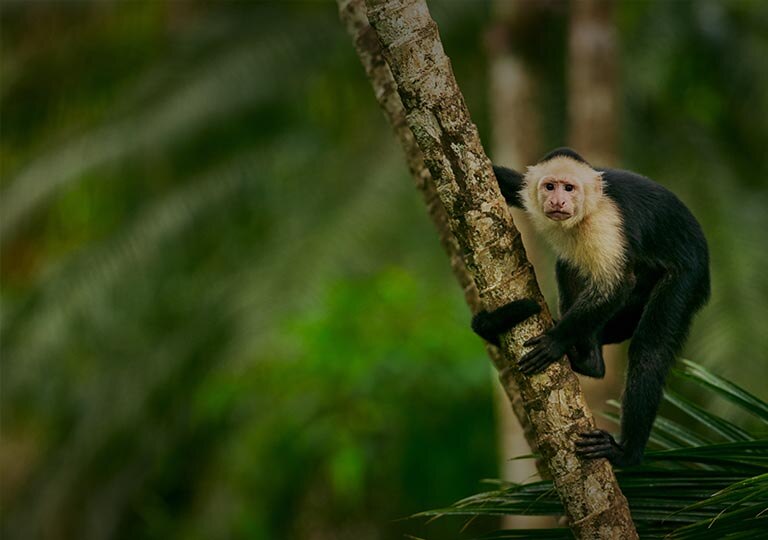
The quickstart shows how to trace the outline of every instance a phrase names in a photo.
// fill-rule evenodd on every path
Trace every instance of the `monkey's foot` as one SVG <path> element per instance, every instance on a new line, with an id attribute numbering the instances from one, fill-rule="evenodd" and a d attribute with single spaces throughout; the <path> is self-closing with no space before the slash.
<path id="1" fill-rule="evenodd" d="M 527 341 L 524 345 L 535 347 L 522 357 L 518 362 L 521 372 L 527 375 L 530 375 L 541 371 L 564 355 L 567 349 L 561 342 L 548 334 L 544 333 Z"/>
<path id="2" fill-rule="evenodd" d="M 587 459 L 607 458 L 613 465 L 624 465 L 623 460 L 625 453 L 623 447 L 607 432 L 600 429 L 580 434 L 580 439 L 576 441 L 576 453 L 581 457 Z"/>

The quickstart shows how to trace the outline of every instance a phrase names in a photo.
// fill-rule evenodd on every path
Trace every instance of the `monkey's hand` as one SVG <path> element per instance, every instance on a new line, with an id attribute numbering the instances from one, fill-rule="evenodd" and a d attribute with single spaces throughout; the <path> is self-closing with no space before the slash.
<path id="1" fill-rule="evenodd" d="M 527 341 L 524 345 L 534 348 L 524 355 L 518 362 L 521 372 L 527 375 L 530 375 L 541 371 L 564 355 L 568 349 L 568 346 L 548 333 L 544 333 Z"/>
<path id="2" fill-rule="evenodd" d="M 623 446 L 615 441 L 615 440 L 608 432 L 599 429 L 580 434 L 580 439 L 576 441 L 576 452 L 581 458 L 590 459 L 607 458 L 614 465 L 620 466 L 625 465 L 624 461 L 625 453 Z"/>

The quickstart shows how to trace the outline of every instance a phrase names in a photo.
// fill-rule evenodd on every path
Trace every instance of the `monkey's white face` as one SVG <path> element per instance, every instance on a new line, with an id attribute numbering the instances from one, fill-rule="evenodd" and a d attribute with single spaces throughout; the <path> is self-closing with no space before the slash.
<path id="1" fill-rule="evenodd" d="M 553 226 L 557 228 L 570 229 L 577 226 L 596 209 L 602 196 L 602 178 L 600 173 L 586 164 L 567 157 L 559 156 L 545 162 L 529 167 L 525 175 L 525 188 L 520 192 L 526 209 L 542 227 Z"/>
<path id="2" fill-rule="evenodd" d="M 584 188 L 578 180 L 565 176 L 545 176 L 538 181 L 537 196 L 541 211 L 546 217 L 554 221 L 564 222 L 573 218 L 581 218 L 583 214 Z"/>

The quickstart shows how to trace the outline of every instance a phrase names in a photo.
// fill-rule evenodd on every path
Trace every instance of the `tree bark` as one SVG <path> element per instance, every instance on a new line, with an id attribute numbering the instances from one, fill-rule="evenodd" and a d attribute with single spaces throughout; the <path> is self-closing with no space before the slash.
<path id="1" fill-rule="evenodd" d="M 437 28 L 423 0 L 368 0 L 368 17 L 378 36 L 404 106 L 408 123 L 435 183 L 437 194 L 448 215 L 448 222 L 479 293 L 483 307 L 493 309 L 519 298 L 534 298 L 543 305 L 544 311 L 501 336 L 503 357 L 499 367 L 500 377 L 506 389 L 515 381 L 535 434 L 537 444 L 565 508 L 569 523 L 577 538 L 637 538 L 625 498 L 619 489 L 609 463 L 604 460 L 579 460 L 574 453 L 574 441 L 578 434 L 594 428 L 594 421 L 585 403 L 576 378 L 562 359 L 540 374 L 525 378 L 519 371 L 514 360 L 523 354 L 523 343 L 552 325 L 517 230 L 496 185 L 490 162 L 483 152 L 476 127 L 472 123 L 439 38 Z"/>

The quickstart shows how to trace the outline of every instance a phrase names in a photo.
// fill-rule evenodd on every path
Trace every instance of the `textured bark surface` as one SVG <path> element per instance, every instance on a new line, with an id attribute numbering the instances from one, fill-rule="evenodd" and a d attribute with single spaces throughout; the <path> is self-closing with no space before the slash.
<path id="1" fill-rule="evenodd" d="M 439 198 L 431 175 L 424 162 L 422 154 L 407 123 L 405 112 L 390 69 L 383 56 L 378 37 L 368 20 L 364 0 L 338 0 L 340 17 L 352 39 L 357 53 L 370 81 L 377 99 L 391 125 L 404 151 L 409 169 L 426 204 L 429 216 L 438 232 L 441 244 L 449 257 L 451 268 L 464 293 L 466 301 L 472 313 L 476 313 L 481 307 L 479 294 L 471 275 L 465 266 L 459 245 L 450 229 L 447 214 Z M 521 455 L 536 451 L 535 437 L 521 400 L 520 394 L 513 380 L 502 388 L 511 406 L 512 415 L 517 419 L 528 449 L 515 455 Z M 504 368 L 504 360 L 498 348 L 486 346 L 487 353 L 497 370 Z M 545 465 L 538 459 L 535 464 L 541 477 L 548 477 Z"/>
<path id="2" fill-rule="evenodd" d="M 338 0 L 339 15 L 351 37 L 377 99 L 392 127 L 404 152 L 408 166 L 427 207 L 429 216 L 438 232 L 440 241 L 450 260 L 452 270 L 461 287 L 470 310 L 475 314 L 480 308 L 480 295 L 462 257 L 460 248 L 448 224 L 448 216 L 438 196 L 431 174 L 424 163 L 424 159 L 405 118 L 405 110 L 398 94 L 396 85 L 389 67 L 382 54 L 378 36 L 368 21 L 364 0 Z M 516 385 L 513 380 L 504 390 L 510 402 L 512 412 L 519 422 L 530 451 L 536 452 L 536 441 Z M 504 360 L 498 348 L 487 346 L 488 355 L 498 370 L 504 367 Z M 545 466 L 539 460 L 537 464 L 541 477 L 547 477 Z"/>
<path id="3" fill-rule="evenodd" d="M 587 408 L 577 380 L 563 360 L 552 364 L 545 372 L 527 378 L 521 375 L 514 360 L 524 352 L 523 342 L 539 334 L 551 325 L 551 318 L 545 306 L 520 238 L 494 180 L 490 162 L 482 149 L 476 127 L 472 123 L 439 38 L 437 28 L 423 0 L 368 0 L 368 17 L 378 36 L 405 109 L 407 121 L 435 183 L 437 193 L 447 213 L 449 225 L 463 256 L 465 265 L 472 275 L 484 308 L 494 309 L 513 299 L 531 297 L 543 304 L 544 311 L 502 336 L 504 358 L 498 368 L 505 388 L 516 383 L 535 433 L 537 444 L 565 507 L 570 526 L 577 538 L 637 538 L 626 501 L 619 489 L 610 466 L 606 460 L 581 461 L 574 455 L 574 442 L 577 434 L 593 428 L 594 420 Z"/>

